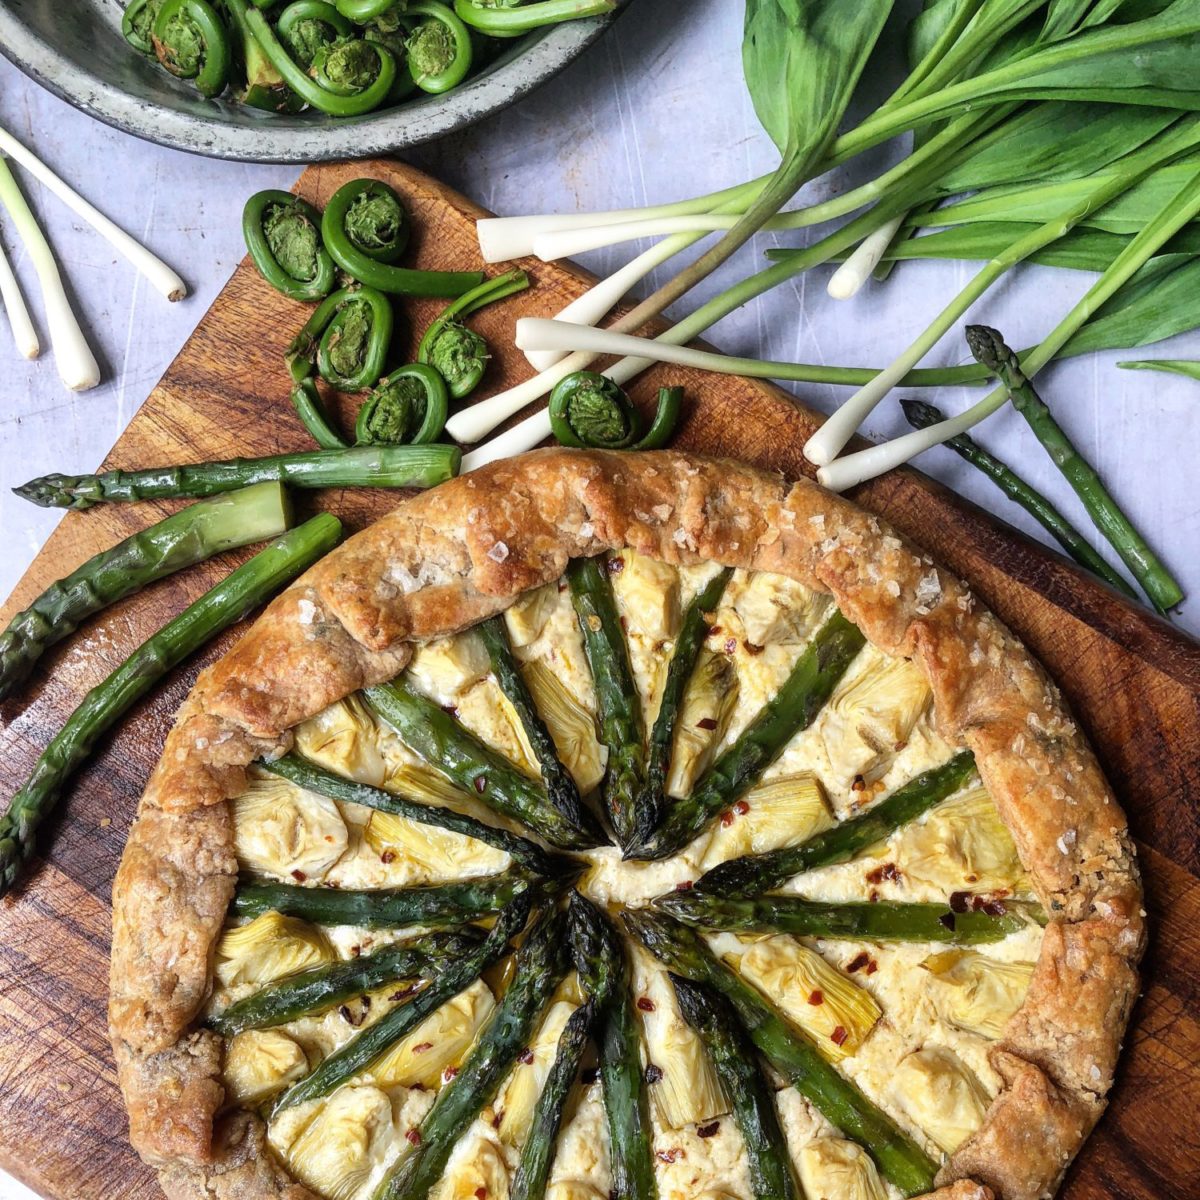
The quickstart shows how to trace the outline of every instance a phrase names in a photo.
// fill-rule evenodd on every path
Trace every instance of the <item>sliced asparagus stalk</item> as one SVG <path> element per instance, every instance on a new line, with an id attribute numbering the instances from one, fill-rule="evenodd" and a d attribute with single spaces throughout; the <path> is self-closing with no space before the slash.
<path id="1" fill-rule="evenodd" d="M 434 1011 L 473 983 L 485 970 L 503 957 L 511 940 L 524 925 L 530 909 L 531 895 L 526 891 L 502 910 L 487 937 L 475 950 L 454 960 L 424 988 L 354 1036 L 335 1052 L 326 1057 L 316 1069 L 281 1095 L 274 1106 L 273 1115 L 293 1106 L 329 1094 L 359 1072 L 366 1069 Z"/>
<path id="2" fill-rule="evenodd" d="M 529 887 L 530 879 L 523 871 L 512 870 L 499 874 L 461 881 L 387 889 L 354 890 L 326 887 L 312 887 L 270 882 L 248 882 L 239 885 L 230 909 L 232 915 L 254 917 L 271 910 L 325 925 L 345 925 L 369 928 L 402 928 L 413 925 L 446 925 L 470 921 L 502 909 Z"/>
<path id="3" fill-rule="evenodd" d="M 662 817 L 676 724 L 686 691 L 704 643 L 709 623 L 708 618 L 716 609 L 733 572 L 730 567 L 717 573 L 692 600 L 684 614 L 669 665 L 658 712 L 650 735 L 645 778 L 635 809 L 634 843 L 643 845 L 650 840 Z"/>
<path id="4" fill-rule="evenodd" d="M 355 782 L 327 771 L 293 753 L 271 762 L 259 762 L 262 768 L 285 778 L 302 788 L 319 793 L 344 803 L 353 803 L 390 813 L 418 823 L 447 829 L 503 850 L 524 867 L 539 875 L 559 875 L 569 865 L 544 850 L 536 843 L 515 833 L 495 827 L 446 807 L 418 803 L 391 792 Z"/>
<path id="5" fill-rule="evenodd" d="M 515 710 L 539 765 L 544 786 L 551 804 L 577 828 L 585 832 L 599 844 L 606 840 L 603 831 L 583 802 L 573 777 L 559 759 L 553 739 L 539 713 L 532 695 L 521 674 L 512 650 L 503 616 L 496 616 L 476 627 L 488 652 L 490 663 L 498 685 Z"/>
<path id="6" fill-rule="evenodd" d="M 756 783 L 796 733 L 810 726 L 866 640 L 860 631 L 836 610 L 815 634 L 775 696 L 767 702 L 731 746 L 721 754 L 695 786 L 690 795 L 675 802 L 653 836 L 629 852 L 626 857 L 659 860 L 677 852 L 702 831 L 706 825 Z"/>
<path id="7" fill-rule="evenodd" d="M 107 731 L 175 665 L 264 602 L 333 547 L 341 536 L 341 523 L 330 514 L 321 514 L 278 539 L 211 589 L 140 646 L 108 678 L 91 690 L 44 750 L 25 784 L 18 790 L 0 821 L 0 896 L 13 885 L 25 860 L 32 856 L 37 828 L 53 809 L 69 776 L 87 759 L 97 739 Z"/>
<path id="8" fill-rule="evenodd" d="M 15 616 L 0 638 L 0 699 L 7 698 L 26 677 L 47 648 L 71 634 L 87 618 L 157 580 L 231 549 L 279 536 L 291 525 L 291 509 L 285 490 L 279 483 L 265 483 L 193 504 L 97 554 L 61 580 L 52 583 L 30 606 Z"/>
<path id="9" fill-rule="evenodd" d="M 810 1042 L 792 1028 L 770 1001 L 728 967 L 716 960 L 695 932 L 650 909 L 624 912 L 625 925 L 672 971 L 696 983 L 708 985 L 723 995 L 732 1006 L 761 1054 L 841 1132 L 859 1142 L 874 1160 L 885 1178 L 908 1196 L 932 1191 L 937 1165 L 851 1082 L 824 1060 Z"/>
<path id="10" fill-rule="evenodd" d="M 492 809 L 520 822 L 553 845 L 565 849 L 587 849 L 599 843 L 593 831 L 579 828 L 553 806 L 541 782 L 530 779 L 496 750 L 482 742 L 432 700 L 412 690 L 405 682 L 399 680 L 370 689 L 365 694 L 372 708 L 411 750 Z"/>
<path id="11" fill-rule="evenodd" d="M 540 917 L 517 953 L 514 975 L 500 1003 L 456 1075 L 441 1091 L 410 1141 L 411 1147 L 377 1189 L 374 1200 L 424 1200 L 440 1179 L 456 1143 L 481 1110 L 493 1099 L 506 1073 L 529 1042 L 539 1019 L 567 968 L 564 914 L 550 908 Z"/>
<path id="12" fill-rule="evenodd" d="M 655 899 L 655 907 L 688 925 L 710 930 L 788 934 L 851 940 L 940 942 L 962 944 L 978 944 L 998 941 L 1026 927 L 1029 922 L 1018 905 L 1010 910 L 998 902 L 995 911 L 955 911 L 949 904 L 927 903 L 860 902 L 828 903 L 791 896 L 728 898 L 694 892 L 670 893 Z"/>
<path id="13" fill-rule="evenodd" d="M 355 487 L 405 488 L 434 486 L 456 475 L 461 461 L 461 451 L 455 445 L 364 446 L 130 471 L 116 470 L 98 474 L 78 476 L 53 474 L 37 478 L 13 490 L 22 498 L 40 506 L 85 509 L 102 502 L 130 502 L 155 498 L 203 497 L 234 490 L 256 483 L 274 481 L 304 488 Z"/>
<path id="14" fill-rule="evenodd" d="M 771 1087 L 758 1061 L 755 1048 L 727 1003 L 717 994 L 673 973 L 671 978 L 684 1018 L 697 1032 L 734 1107 L 734 1113 L 743 1137 L 751 1182 L 756 1200 L 793 1200 L 800 1195 L 792 1169 L 785 1136 L 780 1126 Z"/>
<path id="15" fill-rule="evenodd" d="M 602 741 L 609 751 L 603 790 L 603 799 L 618 840 L 624 849 L 631 844 L 636 828 L 635 806 L 645 765 L 644 728 L 639 697 L 609 578 L 602 563 L 596 558 L 573 560 L 568 568 L 567 577 L 596 691 Z"/>
<path id="16" fill-rule="evenodd" d="M 407 979 L 428 978 L 477 950 L 483 935 L 469 925 L 453 932 L 434 932 L 349 960 L 303 970 L 283 978 L 230 1005 L 208 1020 L 207 1024 L 222 1035 L 232 1036 L 245 1030 L 270 1028 L 327 1010 L 381 986 Z"/>
<path id="17" fill-rule="evenodd" d="M 543 1200 L 556 1145 L 564 1114 L 595 1019 L 594 1003 L 590 1001 L 572 1012 L 559 1038 L 555 1059 L 534 1110 L 527 1139 L 509 1195 L 509 1200 Z"/>
<path id="18" fill-rule="evenodd" d="M 731 860 L 714 867 L 695 883 L 696 890 L 725 897 L 754 896 L 776 888 L 793 876 L 823 866 L 848 861 L 870 846 L 885 839 L 895 830 L 959 790 L 975 773 L 974 755 L 965 750 L 938 767 L 921 773 L 866 812 L 844 821 L 796 846 Z"/>
<path id="19" fill-rule="evenodd" d="M 573 894 L 570 907 L 572 952 L 583 986 L 595 1003 L 600 1024 L 600 1068 L 612 1160 L 613 1194 L 625 1200 L 654 1200 L 657 1194 L 649 1104 L 640 1051 L 640 1028 L 630 992 L 630 975 L 624 947 L 616 929 L 599 908 L 578 894 Z"/>

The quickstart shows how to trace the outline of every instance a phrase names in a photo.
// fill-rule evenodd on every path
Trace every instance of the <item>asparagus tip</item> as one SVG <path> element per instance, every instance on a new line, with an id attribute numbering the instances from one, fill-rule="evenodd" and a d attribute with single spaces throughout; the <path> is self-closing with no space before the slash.
<path id="1" fill-rule="evenodd" d="M 945 414 L 934 405 L 916 398 L 904 398 L 899 401 L 904 414 L 910 425 L 918 429 L 923 429 L 942 422 L 945 418 Z"/>
<path id="2" fill-rule="evenodd" d="M 968 346 L 973 356 L 992 373 L 999 375 L 1008 388 L 1020 387 L 1026 380 L 1020 369 L 1019 359 L 996 329 L 983 325 L 968 325 L 965 334 Z"/>

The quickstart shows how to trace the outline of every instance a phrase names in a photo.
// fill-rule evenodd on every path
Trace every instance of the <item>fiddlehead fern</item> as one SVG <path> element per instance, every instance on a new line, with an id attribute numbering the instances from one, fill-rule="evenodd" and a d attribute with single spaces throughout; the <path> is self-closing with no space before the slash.
<path id="1" fill-rule="evenodd" d="M 320 214 L 305 200 L 284 191 L 265 190 L 250 197 L 243 212 L 243 232 L 248 252 L 263 278 L 278 291 L 294 300 L 309 301 L 322 299 L 332 291 L 336 281 L 334 264 L 320 240 Z"/>
<path id="2" fill-rule="evenodd" d="M 327 382 L 341 391 L 359 391 L 374 384 L 380 377 L 392 335 L 393 313 L 387 298 L 373 288 L 344 288 L 332 293 L 317 308 L 288 348 L 286 357 L 294 382 L 299 383 L 311 377 L 314 367 Z"/>
<path id="3" fill-rule="evenodd" d="M 214 98 L 224 90 L 229 81 L 231 69 L 231 48 L 229 36 L 223 21 L 208 0 L 164 0 L 154 19 L 151 32 L 151 42 L 158 61 L 173 75 L 192 81 L 201 95 Z"/>
<path id="4" fill-rule="evenodd" d="M 668 441 L 678 421 L 682 404 L 682 388 L 660 388 L 655 417 L 647 431 L 642 416 L 621 387 L 604 375 L 582 370 L 567 376 L 554 388 L 549 401 L 549 415 L 554 436 L 566 447 L 609 449 L 659 449 Z"/>
<path id="5" fill-rule="evenodd" d="M 427 444 L 436 441 L 443 429 L 448 415 L 448 397 L 446 385 L 439 373 L 427 364 L 413 363 L 390 372 L 373 390 L 360 408 L 355 428 L 357 444 L 382 444 L 386 445 Z"/>
<path id="6" fill-rule="evenodd" d="M 132 0 L 122 15 L 122 35 L 128 43 L 144 55 L 154 58 L 155 54 L 152 38 L 153 25 L 163 0 Z"/>
<path id="7" fill-rule="evenodd" d="M 349 38 L 352 34 L 352 25 L 334 6 L 322 0 L 294 0 L 281 11 L 276 22 L 279 38 L 294 58 L 306 67 L 311 66 L 319 51 L 339 38 Z"/>
<path id="8" fill-rule="evenodd" d="M 417 86 L 428 94 L 443 94 L 461 83 L 471 68 L 473 56 L 471 32 L 451 8 L 437 0 L 410 0 L 405 9 L 405 16 L 427 18 L 415 26 L 407 39 L 408 67 Z"/>

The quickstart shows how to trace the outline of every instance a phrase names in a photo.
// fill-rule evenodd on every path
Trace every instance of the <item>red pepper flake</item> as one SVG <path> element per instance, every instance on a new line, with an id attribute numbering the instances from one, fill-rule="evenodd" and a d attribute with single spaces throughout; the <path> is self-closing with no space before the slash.
<path id="1" fill-rule="evenodd" d="M 623 632 L 628 632 L 628 624 L 626 616 L 622 615 L 619 618 L 619 623 Z"/>
<path id="2" fill-rule="evenodd" d="M 405 1135 L 406 1139 L 415 1147 L 420 1146 L 422 1142 L 422 1138 L 419 1129 L 413 1128 L 407 1131 Z"/>
<path id="3" fill-rule="evenodd" d="M 957 891 L 952 893 L 949 898 L 949 905 L 952 912 L 961 914 L 969 911 L 971 899 L 970 894 L 964 891 Z"/>
<path id="4" fill-rule="evenodd" d="M 954 912 L 948 912 L 938 917 L 940 924 L 953 933 L 955 929 L 955 922 L 956 920 Z"/>
<path id="5" fill-rule="evenodd" d="M 715 624 L 711 624 L 708 628 L 707 635 L 711 638 L 717 637 L 722 631 L 722 626 Z"/>
<path id="6" fill-rule="evenodd" d="M 872 959 L 868 964 L 866 970 L 867 975 L 871 975 L 877 972 L 878 968 L 878 963 Z"/>
<path id="7" fill-rule="evenodd" d="M 637 999 L 636 1004 L 637 1008 L 644 1012 L 651 1012 L 655 1011 L 655 1003 L 647 997 L 642 996 Z"/>
<path id="8" fill-rule="evenodd" d="M 416 982 L 405 986 L 399 989 L 390 995 L 389 999 L 393 1001 L 400 1001 L 410 996 L 417 990 L 419 985 Z"/>
<path id="9" fill-rule="evenodd" d="M 647 1084 L 654 1084 L 658 1082 L 663 1078 L 664 1074 L 663 1070 L 655 1064 L 648 1064 L 645 1070 L 644 1076 Z"/>
<path id="10" fill-rule="evenodd" d="M 862 775 L 856 775 L 852 784 L 852 791 L 856 792 L 860 792 L 864 791 L 866 786 L 864 778 Z"/>
<path id="11" fill-rule="evenodd" d="M 716 729 L 718 724 L 715 718 L 709 717 L 704 717 L 696 722 L 696 728 L 707 731 L 712 731 Z"/>
<path id="12" fill-rule="evenodd" d="M 813 1006 L 818 1006 L 824 1003 L 824 998 L 823 991 L 820 989 L 816 989 L 808 996 L 808 1003 Z"/>
<path id="13" fill-rule="evenodd" d="M 750 806 L 745 800 L 739 800 L 734 804 L 733 809 L 734 812 L 739 815 L 744 815 L 749 812 Z"/>
<path id="14" fill-rule="evenodd" d="M 845 969 L 849 973 L 854 973 L 867 966 L 870 961 L 870 956 L 865 952 L 860 952 L 847 965 Z"/>
<path id="15" fill-rule="evenodd" d="M 359 957 L 362 951 L 362 947 L 358 945 L 355 945 L 350 948 L 350 955 L 355 958 Z"/>
<path id="16" fill-rule="evenodd" d="M 710 1138 L 718 1132 L 720 1127 L 720 1121 L 716 1120 L 708 1124 L 697 1127 L 697 1136 L 705 1139 Z"/>
<path id="17" fill-rule="evenodd" d="M 456 718 L 458 717 L 459 713 L 458 707 L 452 704 L 446 704 L 440 706 L 444 712 Z"/>
<path id="18" fill-rule="evenodd" d="M 433 1043 L 429 1042 L 423 1042 L 414 1046 L 412 1049 L 412 1054 L 423 1054 L 432 1048 Z"/>
<path id="19" fill-rule="evenodd" d="M 599 1069 L 594 1067 L 586 1068 L 581 1072 L 580 1077 L 581 1083 L 588 1087 L 595 1082 L 599 1077 Z"/>
<path id="20" fill-rule="evenodd" d="M 675 1162 L 681 1152 L 679 1147 L 673 1147 L 666 1150 L 660 1150 L 655 1152 L 656 1157 L 662 1162 L 667 1164 L 671 1164 Z"/>
<path id="21" fill-rule="evenodd" d="M 998 899 L 986 900 L 981 899 L 976 906 L 977 910 L 992 916 L 1002 916 L 1006 914 L 1007 908 L 1003 901 Z"/>
<path id="22" fill-rule="evenodd" d="M 387 849 L 380 854 L 380 861 L 385 864 L 391 864 L 396 858 L 396 852 L 392 849 Z"/>
<path id="23" fill-rule="evenodd" d="M 763 652 L 764 646 L 745 640 L 743 643 L 743 647 L 748 655 L 753 656 L 758 656 Z"/>
<path id="24" fill-rule="evenodd" d="M 694 886 L 693 881 L 685 879 L 678 882 L 674 885 L 674 890 L 678 892 L 683 892 L 691 890 Z"/>
<path id="25" fill-rule="evenodd" d="M 724 646 L 724 651 L 727 655 L 731 655 L 735 653 L 737 646 L 737 642 L 736 638 L 730 637 L 726 639 Z"/>
<path id="26" fill-rule="evenodd" d="M 486 1186 L 477 1187 L 474 1192 L 475 1200 L 487 1200 L 488 1194 L 488 1190 Z"/>
<path id="27" fill-rule="evenodd" d="M 848 1032 L 844 1027 L 839 1025 L 833 1031 L 830 1036 L 832 1041 L 838 1046 L 842 1046 L 846 1041 L 848 1037 Z"/>
<path id="28" fill-rule="evenodd" d="M 482 794 L 487 790 L 487 781 L 485 776 L 479 774 L 472 782 L 477 793 Z"/>
<path id="29" fill-rule="evenodd" d="M 527 1047 L 518 1055 L 518 1061 L 522 1064 L 527 1065 L 533 1063 L 534 1059 L 533 1051 Z"/>
<path id="30" fill-rule="evenodd" d="M 617 574 L 624 570 L 626 563 L 624 558 L 619 556 L 609 557 L 606 561 L 606 568 L 609 574 Z"/>
<path id="31" fill-rule="evenodd" d="M 966 882 L 973 883 L 978 882 L 978 877 L 973 874 L 969 874 L 964 877 Z"/>
<path id="32" fill-rule="evenodd" d="M 459 1066 L 448 1066 L 443 1072 L 443 1081 L 448 1082 L 455 1078 L 459 1072 Z"/>
<path id="33" fill-rule="evenodd" d="M 900 881 L 901 873 L 896 864 L 888 862 L 867 872 L 865 877 L 867 882 L 874 884 L 879 884 L 886 881 L 893 882 Z"/>
<path id="34" fill-rule="evenodd" d="M 306 874 L 298 869 L 293 869 L 291 873 L 292 878 L 301 883 L 305 882 L 307 878 Z"/>
<path id="35" fill-rule="evenodd" d="M 721 813 L 720 820 L 723 826 L 728 827 L 733 824 L 734 818 L 732 811 L 727 810 Z"/>

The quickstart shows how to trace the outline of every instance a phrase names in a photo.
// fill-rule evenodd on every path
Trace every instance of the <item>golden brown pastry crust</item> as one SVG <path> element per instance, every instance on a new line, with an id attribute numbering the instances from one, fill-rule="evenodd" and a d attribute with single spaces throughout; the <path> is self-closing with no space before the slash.
<path id="1" fill-rule="evenodd" d="M 208 963 L 236 877 L 227 800 L 243 789 L 247 764 L 289 745 L 289 729 L 361 686 L 389 679 L 407 663 L 411 643 L 459 631 L 507 607 L 522 591 L 560 577 L 569 559 L 627 546 L 674 564 L 704 560 L 780 574 L 827 593 L 880 650 L 916 660 L 929 678 L 942 735 L 969 747 L 1051 919 L 1025 1005 L 1012 1019 L 992 1058 L 1004 1084 L 981 1128 L 951 1158 L 939 1175 L 940 1200 L 1031 1200 L 1051 1193 L 1100 1113 L 1137 985 L 1136 966 L 1146 939 L 1139 878 L 1124 817 L 1059 692 L 1015 638 L 954 578 L 872 516 L 807 481 L 790 482 L 740 464 L 667 452 L 630 454 L 547 450 L 500 462 L 412 499 L 331 554 L 269 606 L 243 640 L 196 681 L 147 788 L 115 883 L 111 1031 L 136 1148 L 157 1166 L 170 1196 L 308 1197 L 267 1159 L 260 1125 L 238 1113 L 212 1124 L 221 1103 L 220 1062 L 206 1035 L 190 1032 L 210 986 Z"/>

